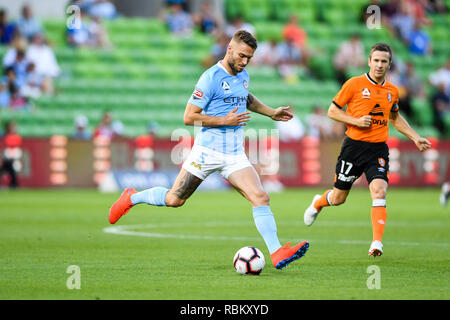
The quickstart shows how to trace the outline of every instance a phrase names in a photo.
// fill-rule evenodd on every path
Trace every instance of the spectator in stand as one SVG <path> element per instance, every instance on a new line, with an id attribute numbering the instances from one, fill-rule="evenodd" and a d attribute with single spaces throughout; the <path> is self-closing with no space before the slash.
<path id="1" fill-rule="evenodd" d="M 433 108 L 434 120 L 434 124 L 435 126 L 443 136 L 448 136 L 449 133 L 446 126 L 444 121 L 445 117 L 450 116 L 450 97 L 445 91 L 445 83 L 442 81 L 438 87 L 438 91 L 432 96 L 431 100 Z"/>
<path id="2" fill-rule="evenodd" d="M 431 53 L 431 49 L 430 38 L 426 32 L 422 29 L 420 23 L 416 22 L 412 31 L 410 34 L 409 41 L 409 51 L 414 54 L 421 55 L 426 55 Z"/>
<path id="3" fill-rule="evenodd" d="M 299 47 L 295 45 L 294 40 L 295 39 L 289 38 L 286 40 L 281 42 L 277 45 L 278 67 L 278 71 L 283 79 L 287 82 L 292 83 L 296 82 L 298 80 L 297 69 L 298 66 L 306 64 L 304 60 L 303 52 Z"/>
<path id="4" fill-rule="evenodd" d="M 66 40 L 69 45 L 75 47 L 83 47 L 89 45 L 89 30 L 87 22 L 87 13 L 83 8 L 80 12 L 80 26 L 74 26 L 76 25 L 67 26 L 66 33 Z"/>
<path id="5" fill-rule="evenodd" d="M 6 83 L 2 81 L 0 84 L 0 111 L 1 109 L 1 108 L 5 108 L 9 107 L 10 97 L 10 95 L 8 87 Z"/>
<path id="6" fill-rule="evenodd" d="M 411 8 L 410 11 L 411 13 L 414 17 L 415 21 L 421 24 L 430 25 L 431 25 L 431 22 L 427 15 L 426 9 L 428 5 L 427 4 L 428 0 L 402 0 L 405 4 Z"/>
<path id="7" fill-rule="evenodd" d="M 135 141 L 137 147 L 140 148 L 153 148 L 154 146 L 154 141 L 156 138 L 156 136 L 159 126 L 157 122 L 151 121 L 147 126 L 147 133 L 142 135 L 138 136 Z"/>
<path id="8" fill-rule="evenodd" d="M 437 14 L 443 14 L 447 13 L 450 8 L 447 8 L 445 4 L 442 0 L 427 0 L 429 1 L 425 1 L 425 11 Z"/>
<path id="9" fill-rule="evenodd" d="M 280 121 L 276 122 L 276 127 L 279 131 L 279 137 L 280 141 L 285 142 L 293 142 L 301 140 L 305 134 L 305 128 L 300 118 L 298 118 L 295 114 L 295 111 L 293 107 L 291 107 L 291 111 L 294 115 L 292 119 L 286 122 Z"/>
<path id="10" fill-rule="evenodd" d="M 409 62 L 406 65 L 406 69 L 404 73 L 400 78 L 400 83 L 398 84 L 399 92 L 399 106 L 404 114 L 411 120 L 413 116 L 413 112 L 411 104 L 411 100 L 414 98 L 425 98 L 426 94 L 425 93 L 424 85 L 422 81 L 415 71 L 413 63 Z"/>
<path id="11" fill-rule="evenodd" d="M 80 115 L 75 118 L 75 129 L 71 137 L 72 139 L 79 140 L 89 140 L 93 137 L 92 136 L 91 132 L 87 129 L 88 123 L 88 118 L 84 115 Z"/>
<path id="12" fill-rule="evenodd" d="M 209 56 L 205 58 L 202 62 L 202 64 L 205 68 L 209 68 L 210 67 L 216 63 L 224 57 L 226 53 L 230 39 L 226 34 L 222 32 L 217 36 L 216 43 L 212 46 L 211 51 Z"/>
<path id="13" fill-rule="evenodd" d="M 280 60 L 279 53 L 277 49 L 277 42 L 275 39 L 271 39 L 268 41 L 262 42 L 258 45 L 258 49 L 255 53 L 254 57 L 251 61 L 253 64 L 258 65 L 277 66 Z"/>
<path id="14" fill-rule="evenodd" d="M 114 121 L 112 115 L 110 111 L 105 111 L 103 115 L 101 123 L 96 128 L 94 132 L 94 137 L 98 137 L 101 136 L 111 140 L 118 136 L 122 135 L 123 131 L 123 124 L 119 121 L 118 120 Z"/>
<path id="15" fill-rule="evenodd" d="M 3 57 L 3 61 L 2 62 L 4 67 L 7 67 L 13 65 L 16 60 L 17 52 L 21 50 L 25 51 L 27 46 L 27 40 L 18 33 L 16 33 L 10 45 L 10 47 L 6 52 Z"/>
<path id="16" fill-rule="evenodd" d="M 188 13 L 184 11 L 181 4 L 177 3 L 170 3 L 168 9 L 169 7 L 169 12 L 165 19 L 167 25 L 171 33 L 182 36 L 190 36 L 192 33 L 194 25 L 192 18 Z"/>
<path id="17" fill-rule="evenodd" d="M 98 48 L 107 48 L 111 47 L 111 42 L 110 44 L 108 33 L 106 29 L 103 25 L 100 17 L 94 16 L 93 16 L 88 26 L 89 38 L 89 42 L 90 46 Z"/>
<path id="18" fill-rule="evenodd" d="M 198 13 L 193 15 L 193 19 L 195 23 L 201 31 L 206 34 L 213 34 L 217 33 L 217 31 L 222 29 L 224 24 L 222 17 L 215 13 L 211 4 L 208 0 L 205 0 L 202 4 L 201 11 Z"/>
<path id="19" fill-rule="evenodd" d="M 31 40 L 33 36 L 37 34 L 42 32 L 43 30 L 41 23 L 33 16 L 32 8 L 28 5 L 24 5 L 22 8 L 22 14 L 20 18 L 18 19 L 17 23 L 17 27 L 20 32 L 23 36 L 29 40 Z"/>
<path id="20" fill-rule="evenodd" d="M 396 35 L 404 42 L 408 44 L 412 32 L 413 32 L 416 21 L 412 11 L 413 8 L 403 1 L 400 5 L 400 8 L 398 13 L 394 15 L 390 21 L 392 26 L 395 31 Z"/>
<path id="21" fill-rule="evenodd" d="M 18 50 L 16 56 L 16 58 L 14 62 L 11 66 L 14 70 L 16 74 L 17 78 L 17 83 L 20 87 L 25 84 L 27 73 L 26 69 L 27 69 L 28 62 L 25 58 L 25 54 L 24 50 Z"/>
<path id="22" fill-rule="evenodd" d="M 16 72 L 13 66 L 11 66 L 5 69 L 5 77 L 3 81 L 4 86 L 6 87 L 7 93 L 5 93 L 5 102 L 8 102 L 8 107 L 15 109 L 28 109 L 29 105 L 27 99 L 20 94 L 20 89 L 21 87 L 19 81 L 18 81 Z"/>
<path id="23" fill-rule="evenodd" d="M 446 65 L 434 72 L 430 74 L 429 79 L 431 85 L 437 89 L 439 89 L 443 82 L 445 88 L 444 90 L 446 95 L 450 97 L 450 57 L 447 61 Z"/>
<path id="24" fill-rule="evenodd" d="M 325 113 L 324 108 L 318 105 L 313 108 L 313 113 L 306 117 L 306 121 L 308 124 L 308 136 L 323 140 L 335 140 L 340 139 L 344 136 L 345 130 L 345 125 L 339 122 L 332 121 Z"/>
<path id="25" fill-rule="evenodd" d="M 344 42 L 340 45 L 333 58 L 333 62 L 336 73 L 337 80 L 342 84 L 348 79 L 347 73 L 349 68 L 355 67 L 357 68 L 362 67 L 366 64 L 366 60 L 364 52 L 364 48 L 362 43 L 358 34 L 353 34 L 349 40 Z"/>
<path id="26" fill-rule="evenodd" d="M 237 15 L 232 19 L 231 24 L 228 24 L 225 29 L 225 32 L 229 38 L 232 38 L 236 31 L 240 30 L 244 30 L 250 33 L 255 36 L 256 35 L 254 26 L 252 24 L 245 22 L 242 16 L 241 15 Z"/>
<path id="27" fill-rule="evenodd" d="M 47 90 L 43 81 L 43 77 L 36 72 L 34 63 L 28 63 L 26 71 L 26 75 L 24 83 L 20 90 L 21 95 L 27 98 L 31 98 L 36 99 L 40 97 L 42 91 L 46 92 Z"/>
<path id="28" fill-rule="evenodd" d="M 17 110 L 20 109 L 28 109 L 29 105 L 27 99 L 20 94 L 20 89 L 19 87 L 15 85 L 11 85 L 10 88 L 10 107 Z"/>
<path id="29" fill-rule="evenodd" d="M 53 79 L 59 76 L 60 72 L 60 69 L 53 51 L 46 43 L 44 37 L 40 34 L 33 35 L 32 44 L 28 47 L 26 54 L 26 59 L 34 64 L 36 69 L 37 74 L 43 77 L 44 88 L 46 93 L 53 93 Z"/>
<path id="30" fill-rule="evenodd" d="M 84 2 L 90 16 L 92 17 L 96 17 L 102 19 L 113 19 L 117 17 L 117 11 L 115 6 L 111 1 L 105 0 L 88 0 Z"/>
<path id="31" fill-rule="evenodd" d="M 170 6 L 172 4 L 177 4 L 181 5 L 182 9 L 187 12 L 189 10 L 188 1 L 186 0 L 165 0 L 166 6 Z"/>
<path id="32" fill-rule="evenodd" d="M 305 51 L 305 47 L 307 38 L 307 34 L 305 30 L 300 26 L 300 21 L 297 15 L 291 15 L 288 22 L 284 27 L 282 33 L 283 39 L 287 41 L 292 41 L 294 45 L 298 47 L 302 50 Z"/>
<path id="33" fill-rule="evenodd" d="M 4 136 L 6 148 L 2 154 L 2 159 L 0 169 L 0 180 L 5 171 L 10 177 L 9 188 L 17 188 L 18 186 L 17 171 L 15 163 L 20 157 L 20 152 L 17 152 L 22 143 L 22 138 L 17 132 L 17 126 L 15 122 L 10 121 L 5 124 Z"/>
<path id="34" fill-rule="evenodd" d="M 0 45 L 9 45 L 13 39 L 13 38 L 15 31 L 15 27 L 14 23 L 8 22 L 8 20 L 7 13 L 5 9 L 0 9 Z"/>

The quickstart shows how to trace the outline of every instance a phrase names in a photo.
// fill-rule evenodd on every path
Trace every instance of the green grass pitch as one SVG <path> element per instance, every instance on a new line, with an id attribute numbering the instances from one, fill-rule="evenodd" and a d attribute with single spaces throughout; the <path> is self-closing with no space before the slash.
<path id="1" fill-rule="evenodd" d="M 366 256 L 371 240 L 370 206 L 371 200 L 367 189 L 353 189 L 345 205 L 332 208 L 326 208 L 312 227 L 303 226 L 303 212 L 319 189 L 297 189 L 271 195 L 271 206 L 276 218 L 280 241 L 310 240 L 310 249 L 304 257 L 280 271 L 271 266 L 269 254 L 254 225 L 250 206 L 237 192 L 197 193 L 181 208 L 163 208 L 141 205 L 134 208 L 111 229 L 107 219 L 108 209 L 119 194 L 101 194 L 94 190 L 23 190 L 0 193 L 0 299 L 244 299 L 248 300 L 271 299 L 450 299 L 450 209 L 439 206 L 439 189 L 392 189 L 388 191 L 388 219 L 384 237 L 384 255 L 376 259 Z M 247 245 L 258 246 L 266 256 L 266 266 L 260 276 L 240 276 L 233 270 L 232 259 L 237 249 Z M 66 283 L 71 274 L 67 273 L 67 268 L 72 265 L 79 266 L 81 289 L 68 290 Z M 368 289 L 367 280 L 373 274 L 366 271 L 372 264 L 379 267 L 380 289 Z"/>

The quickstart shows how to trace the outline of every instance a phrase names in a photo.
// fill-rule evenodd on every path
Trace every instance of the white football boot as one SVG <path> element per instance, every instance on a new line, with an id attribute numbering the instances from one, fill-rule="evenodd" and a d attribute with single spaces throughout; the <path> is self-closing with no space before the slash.
<path id="1" fill-rule="evenodd" d="M 381 241 L 377 240 L 376 240 L 372 242 L 368 253 L 369 256 L 378 257 L 376 256 L 381 256 L 383 252 L 382 248 L 383 248 Z"/>
<path id="2" fill-rule="evenodd" d="M 315 195 L 311 204 L 305 211 L 304 214 L 304 221 L 305 225 L 310 226 L 313 224 L 317 217 L 320 211 L 319 211 L 314 207 L 314 203 L 322 196 L 320 195 Z"/>

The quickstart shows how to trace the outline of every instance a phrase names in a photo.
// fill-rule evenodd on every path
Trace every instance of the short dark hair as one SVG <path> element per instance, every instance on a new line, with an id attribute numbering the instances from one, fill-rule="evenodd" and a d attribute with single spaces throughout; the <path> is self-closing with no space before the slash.
<path id="1" fill-rule="evenodd" d="M 374 51 L 381 51 L 388 52 L 389 54 L 389 60 L 391 63 L 392 59 L 392 51 L 389 45 L 385 43 L 377 43 L 371 47 L 369 58 L 370 57 Z"/>
<path id="2" fill-rule="evenodd" d="M 238 30 L 233 36 L 233 40 L 240 42 L 244 42 L 245 43 L 249 46 L 255 50 L 256 50 L 257 46 L 257 41 L 254 36 L 250 33 L 244 30 Z"/>

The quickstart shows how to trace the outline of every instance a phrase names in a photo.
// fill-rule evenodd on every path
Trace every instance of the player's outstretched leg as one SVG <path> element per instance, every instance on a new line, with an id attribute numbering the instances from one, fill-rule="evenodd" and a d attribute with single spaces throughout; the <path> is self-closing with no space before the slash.
<path id="1" fill-rule="evenodd" d="M 109 222 L 112 224 L 116 223 L 123 215 L 127 214 L 129 210 L 133 207 L 133 203 L 131 201 L 131 197 L 132 195 L 138 193 L 132 188 L 126 188 L 122 193 L 118 200 L 112 205 L 109 211 Z"/>
<path id="2" fill-rule="evenodd" d="M 155 206 L 181 207 L 197 188 L 201 183 L 203 181 L 184 169 L 182 169 L 179 174 L 171 189 L 169 189 L 162 187 L 155 187 L 138 192 L 132 188 L 125 189 L 118 200 L 111 206 L 109 213 L 109 220 L 111 224 L 115 223 L 135 205 L 142 203 L 144 203 Z"/>
<path id="3" fill-rule="evenodd" d="M 263 189 L 259 177 L 254 168 L 250 166 L 234 172 L 228 177 L 229 181 L 237 191 L 241 193 L 252 205 L 253 216 L 256 227 L 261 236 L 265 242 L 271 256 L 272 262 L 275 268 L 282 269 L 292 262 L 300 258 L 305 254 L 309 247 L 309 243 L 306 241 L 290 248 L 289 243 L 282 247 L 277 236 L 277 228 L 274 216 L 269 205 L 270 200 L 268 195 Z"/>
<path id="4" fill-rule="evenodd" d="M 306 252 L 309 248 L 309 241 L 304 241 L 291 247 L 289 241 L 284 247 L 280 247 L 278 250 L 271 254 L 271 259 L 274 267 L 278 269 L 282 269 L 292 262 L 302 257 Z"/>

